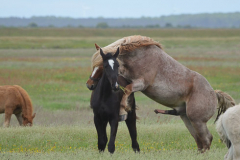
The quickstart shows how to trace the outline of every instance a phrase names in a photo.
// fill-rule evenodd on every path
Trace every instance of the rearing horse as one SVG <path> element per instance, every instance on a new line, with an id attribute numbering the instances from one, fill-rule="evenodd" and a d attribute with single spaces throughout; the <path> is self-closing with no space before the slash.
<path id="1" fill-rule="evenodd" d="M 172 108 L 176 115 L 179 115 L 194 138 L 200 151 L 203 152 L 208 149 L 209 149 L 213 138 L 207 127 L 206 123 L 214 114 L 218 105 L 225 111 L 225 109 L 231 107 L 235 104 L 233 99 L 227 94 L 220 91 L 214 91 L 213 89 L 206 79 L 200 74 L 187 68 L 178 62 L 166 53 L 165 53 L 160 44 L 147 37 L 139 36 L 129 36 L 121 39 L 103 48 L 103 50 L 115 50 L 120 46 L 120 53 L 118 57 L 120 61 L 119 74 L 123 76 L 128 81 L 132 83 L 125 87 L 125 93 L 120 104 L 126 108 L 128 96 L 133 92 L 140 91 L 147 96 L 157 102 L 168 107 Z M 92 64 L 93 68 L 102 65 L 101 57 L 99 57 L 99 52 L 96 52 L 92 58 Z"/>

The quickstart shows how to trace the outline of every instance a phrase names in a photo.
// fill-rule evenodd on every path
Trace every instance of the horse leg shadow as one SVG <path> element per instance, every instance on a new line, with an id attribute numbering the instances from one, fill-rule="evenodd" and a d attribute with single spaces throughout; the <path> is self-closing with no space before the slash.
<path id="1" fill-rule="evenodd" d="M 126 121 L 125 121 L 129 131 L 131 137 L 132 143 L 132 147 L 134 152 L 140 152 L 139 143 L 138 145 L 137 139 L 137 135 L 136 120 L 136 112 L 134 108 L 133 110 L 128 113 L 128 117 Z"/>
<path id="2" fill-rule="evenodd" d="M 115 142 L 118 126 L 118 114 L 116 114 L 115 118 L 109 121 L 110 126 L 111 128 L 110 139 L 108 145 L 108 150 L 110 153 L 114 153 L 115 149 Z"/>
<path id="3" fill-rule="evenodd" d="M 106 131 L 107 121 L 102 121 L 101 119 L 96 116 L 94 116 L 94 123 L 97 131 L 98 137 L 98 148 L 99 152 L 103 152 L 105 150 L 108 139 L 107 140 L 107 135 Z"/>

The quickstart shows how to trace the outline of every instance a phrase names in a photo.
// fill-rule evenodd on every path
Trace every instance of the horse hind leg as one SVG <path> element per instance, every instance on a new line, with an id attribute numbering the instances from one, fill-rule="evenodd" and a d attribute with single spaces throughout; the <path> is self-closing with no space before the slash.
<path id="1" fill-rule="evenodd" d="M 204 152 L 207 150 L 211 149 L 210 148 L 213 137 L 209 131 L 205 122 L 198 121 L 196 122 L 192 122 L 194 128 L 196 129 L 197 133 L 199 139 L 202 143 L 203 148 L 201 152 L 203 153 Z"/>
<path id="2" fill-rule="evenodd" d="M 11 118 L 11 116 L 13 113 L 12 109 L 10 107 L 6 106 L 5 113 L 5 118 L 4 127 L 9 127 L 10 122 Z"/>
<path id="3" fill-rule="evenodd" d="M 201 141 L 202 145 L 202 153 L 210 149 L 213 137 L 209 130 L 208 129 L 206 124 L 209 119 L 213 116 L 216 110 L 217 106 L 217 99 L 215 94 L 214 91 L 205 90 L 203 89 L 198 91 L 191 94 L 191 98 L 189 100 L 186 105 L 186 113 L 192 125 L 196 132 L 197 136 L 197 138 Z"/>
<path id="4" fill-rule="evenodd" d="M 187 108 L 187 116 L 189 119 L 196 133 L 195 132 L 196 137 L 194 137 L 197 143 L 199 151 L 203 152 L 202 153 L 210 149 L 211 144 L 213 137 L 211 133 L 209 131 L 206 124 L 208 120 L 209 120 L 211 116 L 207 117 L 203 114 L 208 114 L 206 113 L 199 113 L 199 112 L 195 110 L 195 107 L 193 110 L 192 108 L 190 112 Z M 208 111 L 206 108 L 205 111 Z M 213 111 L 212 115 L 214 113 Z"/>
<path id="5" fill-rule="evenodd" d="M 203 146 L 201 141 L 197 135 L 197 133 L 195 129 L 192 125 L 189 119 L 186 114 L 184 114 L 180 115 L 180 116 L 184 123 L 187 128 L 195 140 L 196 144 L 197 142 L 198 149 L 200 152 L 203 148 Z"/>

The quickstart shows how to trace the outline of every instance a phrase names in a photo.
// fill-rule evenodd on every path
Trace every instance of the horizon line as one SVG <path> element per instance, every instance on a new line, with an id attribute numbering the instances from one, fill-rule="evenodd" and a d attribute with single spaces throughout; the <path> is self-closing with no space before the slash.
<path id="1" fill-rule="evenodd" d="M 235 11 L 233 12 L 210 12 L 194 13 L 187 13 L 173 14 L 157 16 L 147 16 L 131 17 L 106 17 L 102 16 L 94 17 L 77 17 L 65 16 L 49 15 L 40 15 L 24 16 L 10 16 L 4 17 L 0 16 L 0 18 L 25 18 L 25 19 L 37 17 L 50 17 L 63 18 L 80 19 L 101 19 L 99 18 L 106 19 L 132 19 L 149 18 L 158 18 L 172 16 L 188 15 L 192 15 L 209 14 L 227 14 L 240 13 L 240 11 Z"/>

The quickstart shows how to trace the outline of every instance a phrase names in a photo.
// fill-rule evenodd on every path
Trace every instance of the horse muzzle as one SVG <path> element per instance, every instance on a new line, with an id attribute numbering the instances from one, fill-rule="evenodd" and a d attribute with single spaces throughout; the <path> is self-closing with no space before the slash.
<path id="1" fill-rule="evenodd" d="M 112 90 L 114 91 L 118 91 L 119 90 L 119 86 L 117 82 L 116 83 L 113 87 L 112 85 Z"/>
<path id="2" fill-rule="evenodd" d="M 89 85 L 86 83 L 87 88 L 90 90 L 94 90 L 95 89 L 97 85 L 91 84 L 93 85 Z"/>

